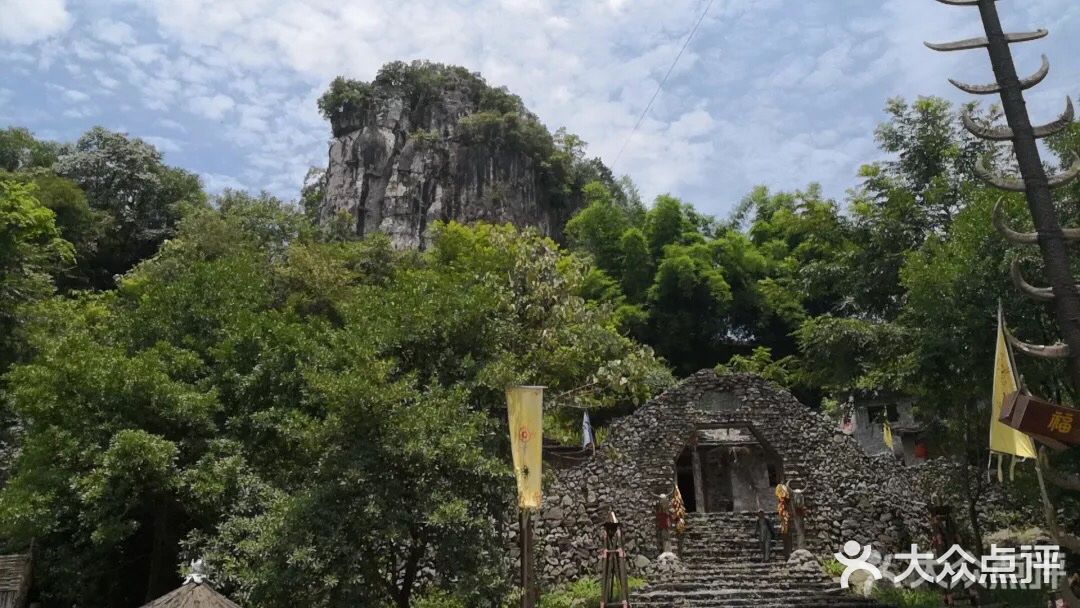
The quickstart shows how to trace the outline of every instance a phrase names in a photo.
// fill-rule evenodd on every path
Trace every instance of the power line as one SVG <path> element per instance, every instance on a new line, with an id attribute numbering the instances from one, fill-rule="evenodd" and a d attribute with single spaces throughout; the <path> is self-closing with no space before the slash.
<path id="1" fill-rule="evenodd" d="M 624 141 L 617 155 L 612 163 L 612 169 L 616 166 L 633 136 L 634 136 L 651 108 L 686 49 L 703 22 L 715 0 L 709 0 L 704 10 L 691 30 L 685 41 L 642 113 L 639 117 L 631 132 Z"/>

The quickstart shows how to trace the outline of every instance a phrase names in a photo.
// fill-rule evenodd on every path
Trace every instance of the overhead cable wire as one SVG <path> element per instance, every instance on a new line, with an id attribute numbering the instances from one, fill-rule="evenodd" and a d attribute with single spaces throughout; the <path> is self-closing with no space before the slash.
<path id="1" fill-rule="evenodd" d="M 621 158 L 633 136 L 634 136 L 656 100 L 673 71 L 712 7 L 714 0 L 709 0 L 704 10 L 694 25 L 675 58 L 674 59 L 645 108 L 637 120 L 631 132 L 625 139 L 617 155 L 612 163 L 612 169 L 616 166 Z"/>

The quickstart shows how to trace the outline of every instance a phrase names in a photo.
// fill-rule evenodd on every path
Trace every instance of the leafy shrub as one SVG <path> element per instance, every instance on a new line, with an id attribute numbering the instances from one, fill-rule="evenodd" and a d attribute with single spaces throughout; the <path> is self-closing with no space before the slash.
<path id="1" fill-rule="evenodd" d="M 943 592 L 940 588 L 924 586 L 916 589 L 906 588 L 876 588 L 873 593 L 873 597 L 882 603 L 902 608 L 935 608 L 942 605 L 944 600 Z M 1047 605 L 1047 591 L 1034 589 L 994 589 L 982 592 L 982 599 L 994 605 L 1008 606 L 1012 608 L 1041 608 Z"/>
<path id="2" fill-rule="evenodd" d="M 539 608 L 590 608 L 599 604 L 601 599 L 601 588 L 598 578 L 592 577 L 578 580 L 568 585 L 562 586 L 540 597 Z M 646 581 L 636 578 L 629 578 L 628 583 L 631 590 L 639 589 L 645 585 Z"/>
<path id="3" fill-rule="evenodd" d="M 883 603 L 901 608 L 936 608 L 942 605 L 943 597 L 940 590 L 929 588 L 919 588 L 915 589 L 898 587 L 896 588 L 875 588 L 873 594 L 874 598 Z"/>
<path id="4" fill-rule="evenodd" d="M 1042 608 L 1048 605 L 1048 592 L 1044 590 L 1034 589 L 996 589 L 989 592 L 990 601 L 1014 608 Z"/>
<path id="5" fill-rule="evenodd" d="M 326 119 L 332 119 L 345 113 L 362 112 L 368 103 L 373 99 L 375 94 L 372 85 L 356 80 L 337 77 L 331 83 L 329 88 L 319 99 L 317 103 L 320 111 Z"/>
<path id="6" fill-rule="evenodd" d="M 445 591 L 432 591 L 416 598 L 410 604 L 415 608 L 467 608 L 466 603 L 459 598 Z"/>
<path id="7" fill-rule="evenodd" d="M 833 558 L 827 558 L 822 563 L 822 570 L 828 575 L 832 577 L 837 577 L 841 576 L 846 567 L 837 560 Z"/>
<path id="8" fill-rule="evenodd" d="M 409 139 L 421 145 L 435 144 L 441 142 L 443 138 L 442 134 L 436 129 L 417 129 L 410 134 Z"/>

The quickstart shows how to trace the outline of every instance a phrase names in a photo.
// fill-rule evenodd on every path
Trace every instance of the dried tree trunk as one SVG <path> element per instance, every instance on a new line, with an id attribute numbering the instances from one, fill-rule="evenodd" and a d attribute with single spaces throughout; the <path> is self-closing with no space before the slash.
<path id="1" fill-rule="evenodd" d="M 1037 233 L 1046 275 L 1054 294 L 1053 303 L 1055 315 L 1064 341 L 1069 347 L 1068 370 L 1070 381 L 1075 391 L 1080 395 L 1080 295 L 1070 271 L 1067 245 L 1053 204 L 1049 182 L 1037 145 L 1035 133 L 1028 114 L 1021 83 L 1016 71 L 1008 40 L 1002 28 L 994 0 L 981 0 L 978 5 L 989 45 L 990 58 L 997 82 L 1002 89 L 1000 95 L 1006 119 L 1013 132 L 1013 145 L 1018 165 L 1026 187 L 1026 199 Z"/>

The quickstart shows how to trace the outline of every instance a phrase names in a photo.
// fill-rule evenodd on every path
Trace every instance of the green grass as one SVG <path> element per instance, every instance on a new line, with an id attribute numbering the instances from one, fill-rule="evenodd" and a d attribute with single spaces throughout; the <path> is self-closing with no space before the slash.
<path id="1" fill-rule="evenodd" d="M 466 604 L 460 599 L 444 591 L 434 591 L 413 599 L 410 603 L 414 608 L 466 608 Z"/>
<path id="2" fill-rule="evenodd" d="M 841 576 L 846 567 L 834 558 L 828 558 L 822 561 L 822 567 L 825 573 L 830 576 L 835 577 Z"/>
<path id="3" fill-rule="evenodd" d="M 942 589 L 935 587 L 922 587 L 914 589 L 906 588 L 875 589 L 872 596 L 879 601 L 900 608 L 937 608 L 944 605 Z M 1045 608 L 1047 600 L 1047 592 L 1040 590 L 1016 590 L 997 589 L 986 592 L 983 596 L 983 603 L 1006 606 L 1010 608 Z"/>
<path id="4" fill-rule="evenodd" d="M 597 576 L 578 580 L 570 584 L 559 587 L 541 596 L 538 608 L 592 608 L 599 605 L 601 597 L 601 588 Z M 631 577 L 628 581 L 628 585 L 631 590 L 643 587 L 647 583 L 643 580 Z"/>
<path id="5" fill-rule="evenodd" d="M 990 603 L 1002 603 L 1012 608 L 1044 608 L 1047 604 L 1047 592 L 1043 590 L 1009 589 L 996 589 L 989 592 Z"/>
<path id="6" fill-rule="evenodd" d="M 900 608 L 937 608 L 943 605 L 943 596 L 940 589 L 934 588 L 918 588 L 914 589 L 906 588 L 875 588 L 872 594 L 874 598 L 883 603 Z"/>

